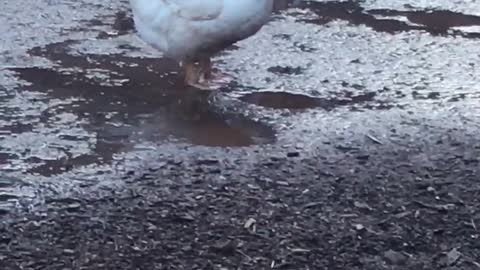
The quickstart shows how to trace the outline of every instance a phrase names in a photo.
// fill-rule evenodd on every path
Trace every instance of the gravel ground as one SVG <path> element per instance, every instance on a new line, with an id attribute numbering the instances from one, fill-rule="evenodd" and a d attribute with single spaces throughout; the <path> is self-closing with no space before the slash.
<path id="1" fill-rule="evenodd" d="M 480 142 L 479 69 L 480 7 L 473 1 L 333 1 L 303 2 L 289 9 L 290 1 L 276 0 L 277 11 L 271 23 L 253 37 L 237 44 L 214 59 L 217 66 L 234 77 L 235 82 L 218 92 L 199 91 L 182 86 L 176 65 L 135 37 L 127 1 L 69 0 L 45 1 L 23 0 L 19 2 L 0 0 L 0 28 L 4 34 L 0 46 L 0 269 L 394 269 L 480 269 L 480 184 Z"/>

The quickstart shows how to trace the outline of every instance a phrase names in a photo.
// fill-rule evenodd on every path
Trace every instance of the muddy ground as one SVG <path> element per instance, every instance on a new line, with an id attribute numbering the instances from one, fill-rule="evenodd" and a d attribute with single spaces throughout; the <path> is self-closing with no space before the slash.
<path id="1" fill-rule="evenodd" d="M 474 1 L 337 1 L 306 2 L 276 1 L 276 12 L 271 22 L 254 37 L 234 45 L 215 59 L 216 66 L 234 77 L 234 82 L 220 91 L 208 92 L 185 87 L 178 75 L 178 66 L 135 37 L 127 1 L 70 0 L 46 1 L 24 0 L 20 2 L 0 0 L 0 122 L 0 269 L 410 269 L 480 269 L 480 138 L 479 72 L 480 6 Z"/>

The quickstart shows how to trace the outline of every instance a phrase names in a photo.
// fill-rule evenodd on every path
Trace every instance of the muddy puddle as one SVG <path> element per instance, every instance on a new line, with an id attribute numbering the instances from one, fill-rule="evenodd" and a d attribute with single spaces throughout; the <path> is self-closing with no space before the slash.
<path id="1" fill-rule="evenodd" d="M 297 8 L 301 10 L 309 10 L 318 16 L 315 18 L 303 18 L 299 15 L 297 21 L 302 21 L 306 23 L 318 24 L 322 25 L 337 20 L 347 21 L 353 25 L 364 25 L 369 27 L 376 31 L 394 34 L 395 32 L 410 31 L 424 31 L 434 35 L 443 35 L 460 36 L 468 38 L 480 38 L 480 16 L 466 14 L 445 10 L 417 10 L 401 11 L 389 9 L 367 9 L 361 6 L 361 1 L 344 1 L 340 2 L 334 1 L 319 2 L 313 1 L 278 0 L 275 4 L 276 11 L 280 12 L 289 8 Z"/>
<path id="2" fill-rule="evenodd" d="M 59 131 L 57 137 L 74 145 L 90 141 L 88 147 L 93 149 L 89 154 L 74 155 L 60 144 L 55 147 L 54 142 L 47 142 L 50 147 L 57 148 L 58 154 L 49 153 L 47 159 L 39 155 L 31 155 L 27 162 L 39 165 L 27 172 L 46 176 L 62 173 L 77 167 L 92 164 L 103 164 L 111 162 L 114 154 L 131 150 L 137 144 L 144 142 L 174 142 L 213 147 L 242 147 L 275 142 L 275 133 L 271 127 L 239 115 L 220 112 L 214 98 L 215 92 L 197 90 L 184 85 L 176 63 L 170 60 L 127 57 L 123 55 L 82 55 L 76 55 L 68 50 L 72 42 L 63 42 L 33 49 L 29 51 L 30 55 L 49 59 L 58 66 L 49 68 L 33 67 L 11 69 L 19 79 L 28 82 L 30 86 L 19 88 L 19 95 L 31 91 L 45 94 L 44 100 L 38 100 L 39 104 L 51 100 L 72 100 L 67 104 L 51 105 L 43 111 L 39 121 L 41 126 L 54 126 L 73 117 L 79 122 L 78 128 L 86 130 L 88 135 L 65 134 Z M 30 125 L 24 125 L 17 119 L 18 123 L 3 128 L 2 132 L 11 136 L 22 133 L 41 134 L 42 130 L 36 130 Z M 0 154 L 5 164 L 26 154 L 3 152 L 0 147 Z M 5 149 L 15 149 L 8 144 L 20 143 L 16 140 L 11 143 L 7 141 L 2 143 Z M 95 134 L 93 139 L 90 134 Z"/>
<path id="3" fill-rule="evenodd" d="M 375 109 L 389 109 L 397 105 L 393 105 L 387 102 L 376 100 L 377 93 L 373 92 L 368 92 L 364 94 L 359 94 L 355 95 L 352 93 L 347 91 L 336 95 L 336 97 L 324 98 L 316 97 L 312 97 L 305 95 L 283 92 L 262 91 L 244 95 L 239 99 L 245 102 L 259 106 L 272 109 L 286 109 L 294 111 L 299 111 L 316 108 L 328 111 L 347 106 L 352 110 L 359 110 L 366 109 L 370 110 Z M 342 93 L 345 97 L 340 97 Z"/>

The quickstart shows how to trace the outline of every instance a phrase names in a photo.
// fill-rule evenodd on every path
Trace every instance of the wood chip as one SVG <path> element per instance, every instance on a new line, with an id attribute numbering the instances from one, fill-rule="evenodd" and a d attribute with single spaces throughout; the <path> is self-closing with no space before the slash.
<path id="1" fill-rule="evenodd" d="M 401 253 L 393 250 L 389 250 L 384 253 L 385 260 L 391 264 L 396 265 L 400 265 L 406 263 L 408 257 Z"/>
<path id="2" fill-rule="evenodd" d="M 373 210 L 372 209 L 367 203 L 355 201 L 354 204 L 355 207 L 357 208 L 369 210 Z"/>
<path id="3" fill-rule="evenodd" d="M 255 232 L 256 230 L 256 223 L 257 221 L 255 219 L 251 218 L 250 218 L 245 222 L 244 227 L 244 228 L 250 230 L 251 232 Z"/>
<path id="4" fill-rule="evenodd" d="M 447 253 L 447 262 L 449 266 L 453 265 L 456 261 L 457 262 L 461 255 L 461 253 L 455 248 L 453 249 Z"/>
<path id="5" fill-rule="evenodd" d="M 312 251 L 308 249 L 297 248 L 294 248 L 290 250 L 292 251 L 290 252 L 295 253 L 308 253 Z"/>
<path id="6" fill-rule="evenodd" d="M 366 136 L 373 142 L 377 144 L 382 145 L 383 143 L 377 138 L 372 135 L 368 134 Z"/>

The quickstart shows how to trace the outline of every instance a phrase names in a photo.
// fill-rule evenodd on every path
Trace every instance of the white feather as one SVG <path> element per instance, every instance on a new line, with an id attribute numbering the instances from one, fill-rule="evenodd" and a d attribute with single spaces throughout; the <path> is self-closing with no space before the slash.
<path id="1" fill-rule="evenodd" d="M 194 57 L 198 54 L 212 54 L 235 42 L 246 38 L 256 33 L 269 19 L 273 6 L 273 0 L 130 0 L 136 28 L 140 36 L 149 44 L 163 52 L 166 56 L 181 60 L 187 57 Z"/>

